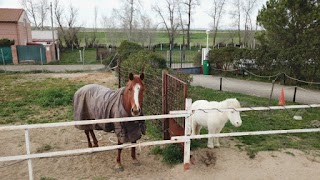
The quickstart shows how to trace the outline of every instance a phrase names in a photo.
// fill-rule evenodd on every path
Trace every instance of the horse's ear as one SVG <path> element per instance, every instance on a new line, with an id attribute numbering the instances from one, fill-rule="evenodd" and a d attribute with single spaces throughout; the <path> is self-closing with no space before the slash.
<path id="1" fill-rule="evenodd" d="M 132 80 L 134 79 L 134 77 L 133 73 L 129 73 L 129 79 Z"/>
<path id="2" fill-rule="evenodd" d="M 144 73 L 141 73 L 140 75 L 140 79 L 143 80 L 144 78 Z"/>

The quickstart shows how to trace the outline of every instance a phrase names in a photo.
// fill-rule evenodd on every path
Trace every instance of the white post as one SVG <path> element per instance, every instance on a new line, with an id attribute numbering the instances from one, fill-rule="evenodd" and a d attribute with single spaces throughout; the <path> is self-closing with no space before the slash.
<path id="1" fill-rule="evenodd" d="M 190 154 L 191 156 L 190 150 L 191 140 L 186 138 L 184 142 L 184 170 L 188 170 L 190 167 Z M 190 136 L 191 134 L 191 117 L 189 116 L 185 118 L 185 132 L 184 136 Z M 191 111 L 192 99 L 188 98 L 187 97 L 185 104 L 185 108 L 187 111 L 187 113 L 191 115 Z"/>
<path id="2" fill-rule="evenodd" d="M 3 53 L 3 49 L 1 49 L 2 58 L 5 72 L 6 74 L 6 66 Z"/>
<path id="3" fill-rule="evenodd" d="M 85 60 L 84 54 L 85 48 L 85 47 L 83 49 L 82 59 L 83 57 L 83 65 Z"/>
<path id="4" fill-rule="evenodd" d="M 30 155 L 30 145 L 29 130 L 27 129 L 25 129 L 25 135 L 26 147 L 27 155 Z M 29 180 L 33 180 L 33 173 L 32 166 L 32 162 L 31 158 L 29 159 L 28 160 L 28 168 L 29 176 Z"/>
<path id="5" fill-rule="evenodd" d="M 79 50 L 80 58 L 80 62 L 82 62 L 82 54 L 81 50 Z"/>
<path id="6" fill-rule="evenodd" d="M 42 74 L 44 71 L 43 63 L 42 52 L 42 48 L 40 46 L 40 56 L 42 68 Z"/>

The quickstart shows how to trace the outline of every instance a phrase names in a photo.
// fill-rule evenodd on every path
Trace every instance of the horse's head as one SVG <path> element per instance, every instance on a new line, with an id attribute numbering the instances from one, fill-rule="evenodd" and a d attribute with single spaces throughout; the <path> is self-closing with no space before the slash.
<path id="1" fill-rule="evenodd" d="M 142 115 L 143 100 L 144 96 L 144 92 L 145 86 L 143 81 L 144 77 L 144 73 L 142 73 L 139 75 L 133 75 L 131 72 L 129 75 L 129 80 L 127 83 L 124 95 L 125 108 L 128 113 L 132 115 L 130 116 L 137 116 Z"/>
<path id="2" fill-rule="evenodd" d="M 232 110 L 234 111 L 228 111 L 227 114 L 229 121 L 230 119 L 231 124 L 235 126 L 236 127 L 240 127 L 242 123 L 241 116 L 240 117 L 240 112 L 238 111 Z M 238 100 L 234 98 L 235 99 L 228 99 L 226 100 L 228 105 L 228 108 L 241 108 L 241 106 Z"/>

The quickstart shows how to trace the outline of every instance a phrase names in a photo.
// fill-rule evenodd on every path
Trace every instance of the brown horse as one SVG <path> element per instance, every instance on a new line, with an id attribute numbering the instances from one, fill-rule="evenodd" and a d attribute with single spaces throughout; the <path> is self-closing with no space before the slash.
<path id="1" fill-rule="evenodd" d="M 85 120 L 92 120 L 110 118 L 115 118 L 135 116 L 139 116 L 143 115 L 142 110 L 145 86 L 143 81 L 144 77 L 144 73 L 137 75 L 129 74 L 129 79 L 125 87 L 116 90 L 112 90 L 101 85 L 93 84 L 86 85 L 79 89 L 74 95 L 74 121 Z M 134 143 L 141 138 L 141 134 L 145 134 L 145 126 L 144 121 L 132 121 L 128 122 L 108 123 L 101 124 L 83 125 L 76 125 L 75 127 L 85 132 L 88 142 L 88 147 L 94 147 L 98 147 L 98 141 L 94 133 L 94 130 L 103 130 L 107 132 L 114 131 L 117 136 L 119 145 L 128 142 Z M 121 153 L 122 149 L 118 149 L 118 155 L 116 161 L 116 170 L 123 170 L 121 162 Z M 139 162 L 136 157 L 135 147 L 131 147 L 131 156 L 135 165 L 139 165 Z M 93 140 L 93 146 L 90 139 L 90 134 Z"/>

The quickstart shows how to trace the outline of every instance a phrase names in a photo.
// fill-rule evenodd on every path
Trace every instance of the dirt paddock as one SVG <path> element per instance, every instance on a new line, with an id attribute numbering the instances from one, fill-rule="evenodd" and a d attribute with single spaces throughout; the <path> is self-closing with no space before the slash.
<path id="1" fill-rule="evenodd" d="M 138 158 L 141 163 L 140 167 L 133 165 L 131 159 L 129 149 L 124 149 L 122 160 L 124 167 L 124 172 L 117 172 L 113 169 L 117 152 L 116 150 L 70 156 L 34 159 L 32 160 L 34 179 L 63 179 L 67 180 L 90 179 L 94 180 L 111 179 L 179 179 L 183 180 L 190 179 L 213 179 L 217 180 L 224 179 L 269 180 L 284 179 L 315 180 L 320 178 L 320 159 L 319 152 L 312 151 L 304 152 L 292 149 L 286 149 L 279 151 L 260 152 L 254 159 L 250 159 L 245 151 L 239 150 L 235 145 L 235 141 L 231 138 L 221 138 L 221 147 L 213 149 L 202 149 L 192 152 L 196 163 L 187 171 L 182 170 L 184 165 L 180 164 L 173 166 L 169 166 L 163 163 L 160 156 L 151 154 L 151 150 L 153 146 L 137 148 Z M 31 147 L 31 153 L 49 152 L 85 148 L 87 147 L 85 134 L 74 127 L 62 127 L 56 128 L 34 129 L 30 130 Z M 21 155 L 25 154 L 24 130 L 18 130 L 16 131 L 5 131 L 1 132 L 0 141 L 0 156 L 4 156 Z M 46 77 L 64 78 L 91 83 L 97 83 L 116 87 L 116 80 L 111 73 L 84 73 L 60 74 L 46 74 Z M 0 179 L 5 180 L 28 179 L 28 170 L 27 161 L 10 161 L 8 162 L 0 162 Z M 114 134 L 100 131 L 96 133 L 98 137 L 100 146 L 112 145 L 116 140 Z M 151 141 L 148 137 L 144 136 L 139 142 Z M 33 78 L 46 78 L 43 76 L 27 75 Z"/>

